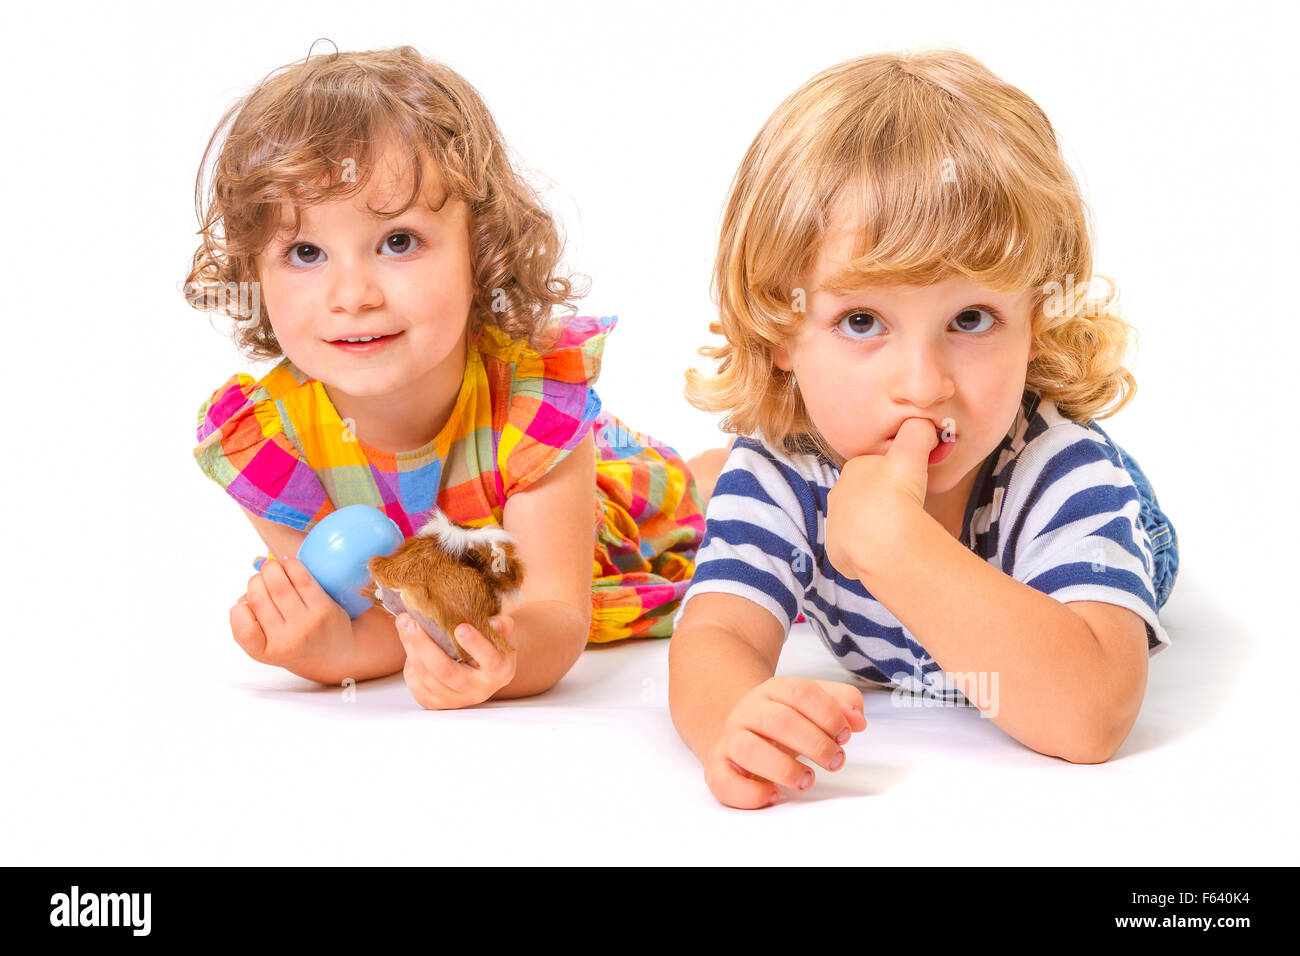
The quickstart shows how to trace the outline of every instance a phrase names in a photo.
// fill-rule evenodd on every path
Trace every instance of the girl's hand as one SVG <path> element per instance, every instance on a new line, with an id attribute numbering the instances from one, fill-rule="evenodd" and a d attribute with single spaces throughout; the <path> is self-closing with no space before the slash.
<path id="1" fill-rule="evenodd" d="M 892 552 L 904 542 L 897 540 L 905 519 L 917 511 L 923 511 L 928 483 L 928 456 L 939 441 L 934 425 L 927 419 L 911 418 L 904 422 L 885 455 L 860 455 L 847 461 L 828 495 L 825 540 L 827 558 L 840 573 L 859 581 L 868 570 L 889 559 Z"/>
<path id="2" fill-rule="evenodd" d="M 397 618 L 397 633 L 408 655 L 403 673 L 407 686 L 416 700 L 427 710 L 456 709 L 482 703 L 515 678 L 516 660 L 513 617 L 502 614 L 489 621 L 511 647 L 510 653 L 502 653 L 485 637 L 468 623 L 460 624 L 454 637 L 473 660 L 466 663 L 454 661 L 409 615 L 403 614 Z"/>
<path id="3" fill-rule="evenodd" d="M 721 734 L 704 762 L 705 778 L 711 792 L 722 804 L 740 809 L 758 809 L 775 803 L 779 796 L 775 783 L 797 791 L 806 791 L 814 782 L 814 772 L 795 758 L 801 754 L 830 771 L 838 770 L 845 762 L 843 747 L 853 733 L 866 729 L 861 690 L 848 683 L 776 676 L 763 682 L 739 700 L 725 720 Z"/>
<path id="4" fill-rule="evenodd" d="M 327 594 L 303 564 L 294 557 L 265 560 L 259 572 L 249 579 L 247 593 L 230 610 L 230 627 L 236 642 L 253 660 L 285 668 L 303 677 L 325 683 L 337 682 L 333 674 L 351 651 L 353 639 L 352 622 L 347 612 Z"/>

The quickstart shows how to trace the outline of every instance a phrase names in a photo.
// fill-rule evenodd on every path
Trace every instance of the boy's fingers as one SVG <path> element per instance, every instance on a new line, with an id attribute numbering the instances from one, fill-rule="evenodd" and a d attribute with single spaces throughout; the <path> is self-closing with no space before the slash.
<path id="1" fill-rule="evenodd" d="M 819 680 L 815 682 L 824 689 L 836 702 L 845 716 L 851 731 L 855 733 L 865 729 L 867 723 L 864 713 L 864 703 L 861 689 L 845 682 Z"/>
<path id="2" fill-rule="evenodd" d="M 779 796 L 779 791 L 772 783 L 756 778 L 737 767 L 729 759 L 711 761 L 706 768 L 706 783 L 716 799 L 728 806 L 739 809 L 758 809 L 771 805 Z"/>
<path id="3" fill-rule="evenodd" d="M 733 761 L 737 766 L 758 777 L 800 791 L 808 789 L 814 780 L 813 771 L 793 757 L 789 751 L 779 747 L 769 740 L 749 730 L 740 729 L 731 736 L 723 751 L 723 755 Z"/>
<path id="4" fill-rule="evenodd" d="M 900 463 L 906 474 L 910 475 L 918 471 L 927 469 L 929 452 L 939 443 L 939 436 L 932 422 L 926 419 L 916 418 L 909 418 L 901 426 L 885 455 L 887 461 Z"/>
<path id="5" fill-rule="evenodd" d="M 802 755 L 828 770 L 837 770 L 843 764 L 844 754 L 834 736 L 814 723 L 798 710 L 786 704 L 776 701 L 771 701 L 754 715 L 749 729 L 770 741 L 783 752 L 791 756 Z"/>
<path id="6" fill-rule="evenodd" d="M 773 682 L 768 693 L 769 698 L 785 705 L 800 713 L 819 728 L 830 740 L 838 744 L 846 729 L 851 730 L 849 719 L 845 714 L 842 702 L 827 689 L 828 682 L 792 678 Z"/>

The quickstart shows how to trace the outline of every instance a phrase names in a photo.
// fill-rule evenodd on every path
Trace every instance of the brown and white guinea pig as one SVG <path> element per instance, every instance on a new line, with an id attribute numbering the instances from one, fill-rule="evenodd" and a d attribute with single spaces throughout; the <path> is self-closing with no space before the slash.
<path id="1" fill-rule="evenodd" d="M 405 611 L 454 659 L 467 662 L 471 657 L 452 636 L 460 623 L 469 623 L 502 651 L 510 650 L 503 637 L 489 625 L 489 619 L 501 612 L 503 596 L 520 588 L 525 570 L 517 556 L 514 538 L 501 527 L 467 528 L 455 525 L 436 506 L 417 534 L 407 540 L 391 555 L 373 557 L 367 565 L 374 582 L 359 592 L 396 616 Z"/>

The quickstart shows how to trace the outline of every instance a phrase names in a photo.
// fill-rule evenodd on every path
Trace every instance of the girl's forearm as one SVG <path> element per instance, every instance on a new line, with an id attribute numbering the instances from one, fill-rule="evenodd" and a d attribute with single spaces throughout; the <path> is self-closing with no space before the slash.
<path id="1" fill-rule="evenodd" d="M 493 695 L 493 699 L 504 699 L 530 696 L 550 689 L 570 670 L 585 648 L 589 631 L 589 622 L 576 608 L 562 601 L 535 601 L 520 605 L 508 613 L 514 619 L 517 661 L 515 678 Z"/>
<path id="2" fill-rule="evenodd" d="M 1116 725 L 1116 715 L 1131 710 L 1127 702 L 1116 699 L 1113 667 L 1086 622 L 1059 601 L 1009 576 L 966 548 L 929 515 L 918 511 L 894 539 L 899 543 L 875 568 L 853 569 L 869 592 L 896 616 L 971 701 L 1013 737 L 1036 751 L 1080 762 L 1093 762 L 1093 755 L 1113 749 L 1129 731 Z"/>
<path id="3" fill-rule="evenodd" d="M 402 671 L 407 656 L 397 635 L 395 618 L 386 610 L 374 606 L 351 621 L 351 639 L 343 652 L 331 660 L 313 662 L 310 666 L 287 668 L 303 678 L 330 685 L 337 685 L 347 678 L 358 681 L 385 676 Z"/>
<path id="4" fill-rule="evenodd" d="M 570 605 L 557 601 L 542 601 L 522 605 L 513 611 L 518 654 L 515 678 L 492 696 L 497 699 L 529 696 L 549 689 L 572 668 L 585 646 L 588 626 L 582 615 Z M 395 618 L 385 609 L 371 608 L 352 622 L 352 641 L 347 651 L 337 659 L 296 671 L 301 677 L 327 684 L 338 684 L 348 677 L 358 681 L 402 672 L 406 661 L 406 653 L 397 634 Z"/>

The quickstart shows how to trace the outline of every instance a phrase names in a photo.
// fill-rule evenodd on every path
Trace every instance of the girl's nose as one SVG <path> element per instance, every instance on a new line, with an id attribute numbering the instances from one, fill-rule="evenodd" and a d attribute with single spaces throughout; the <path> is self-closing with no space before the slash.
<path id="1" fill-rule="evenodd" d="M 380 305 L 383 299 L 381 290 L 376 279 L 369 269 L 361 265 L 344 263 L 335 267 L 330 279 L 328 306 L 346 312 L 357 312 Z"/>

